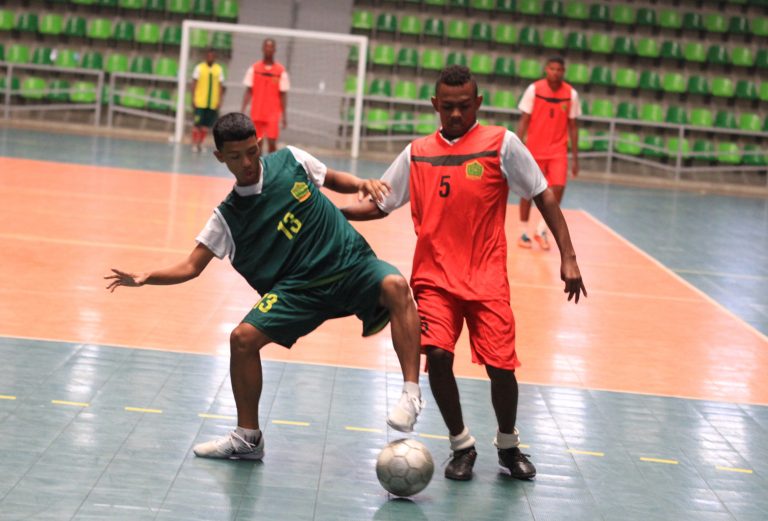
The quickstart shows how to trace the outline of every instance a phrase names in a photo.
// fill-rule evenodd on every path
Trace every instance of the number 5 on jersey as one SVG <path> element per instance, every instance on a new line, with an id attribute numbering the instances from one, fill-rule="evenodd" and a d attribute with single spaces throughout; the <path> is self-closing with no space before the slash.
<path id="1" fill-rule="evenodd" d="M 295 217 L 295 215 L 288 211 L 279 223 L 278 222 L 277 229 L 282 232 L 283 232 L 288 239 L 292 240 L 302 227 L 302 222 Z"/>

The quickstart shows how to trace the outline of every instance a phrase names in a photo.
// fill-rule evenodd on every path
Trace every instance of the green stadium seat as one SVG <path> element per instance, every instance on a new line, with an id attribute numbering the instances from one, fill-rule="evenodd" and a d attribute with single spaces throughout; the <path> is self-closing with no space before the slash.
<path id="1" fill-rule="evenodd" d="M 12 11 L 5 9 L 0 9 L 0 31 L 9 31 L 13 30 L 15 24 L 14 15 Z"/>
<path id="2" fill-rule="evenodd" d="M 70 100 L 75 103 L 95 103 L 97 98 L 96 93 L 96 87 L 94 83 L 89 81 L 77 81 L 71 85 Z"/>
<path id="3" fill-rule="evenodd" d="M 449 40 L 464 41 L 468 40 L 470 32 L 469 24 L 466 20 L 460 19 L 453 19 L 448 22 L 446 36 Z"/>
<path id="4" fill-rule="evenodd" d="M 373 28 L 373 13 L 368 10 L 361 10 L 355 9 L 352 14 L 352 28 L 354 32 L 366 34 L 370 34 Z"/>
<path id="5" fill-rule="evenodd" d="M 460 51 L 450 51 L 447 56 L 446 61 L 446 66 L 451 66 L 455 65 L 468 66 L 468 60 L 466 54 Z"/>
<path id="6" fill-rule="evenodd" d="M 414 134 L 413 114 L 405 111 L 395 111 L 394 116 L 393 123 L 391 128 L 394 133 L 409 134 Z"/>
<path id="7" fill-rule="evenodd" d="M 162 111 L 169 111 L 176 107 L 172 103 L 172 97 L 170 91 L 166 89 L 155 88 L 150 93 L 147 107 L 149 110 Z"/>
<path id="8" fill-rule="evenodd" d="M 743 164 L 750 166 L 763 166 L 768 165 L 768 154 L 759 151 L 762 150 L 757 145 L 751 144 L 746 144 L 744 147 L 744 152 L 742 158 Z"/>
<path id="9" fill-rule="evenodd" d="M 118 1 L 120 0 L 97 0 L 96 3 L 100 8 L 105 9 L 117 9 L 118 7 Z M 58 1 L 62 1 L 64 0 L 60 0 Z"/>
<path id="10" fill-rule="evenodd" d="M 730 98 L 734 96 L 735 88 L 732 79 L 725 77 L 714 77 L 711 81 L 711 92 L 713 96 L 718 97 Z"/>
<path id="11" fill-rule="evenodd" d="M 70 85 L 68 81 L 61 79 L 52 79 L 48 85 L 48 93 L 46 97 L 47 100 L 58 103 L 67 103 L 70 99 L 70 95 L 69 93 Z"/>
<path id="12" fill-rule="evenodd" d="M 437 127 L 437 123 L 435 115 L 431 114 L 422 113 L 417 115 L 417 122 L 415 128 L 416 134 L 429 134 L 436 131 Z"/>
<path id="13" fill-rule="evenodd" d="M 497 90 L 492 96 L 490 101 L 490 105 L 494 107 L 508 109 L 515 109 L 517 105 L 517 98 L 513 92 L 508 90 Z"/>
<path id="14" fill-rule="evenodd" d="M 182 34 L 182 30 L 181 26 L 175 25 L 167 25 L 163 30 L 161 41 L 162 45 L 170 47 L 173 46 L 180 46 L 181 42 Z"/>
<path id="15" fill-rule="evenodd" d="M 643 148 L 641 144 L 640 136 L 636 133 L 628 132 L 622 132 L 618 134 L 618 138 L 615 144 L 615 150 L 622 154 L 636 156 L 640 155 Z"/>
<path id="16" fill-rule="evenodd" d="M 468 11 L 470 3 L 469 0 L 448 0 L 447 5 L 448 9 L 459 11 L 466 13 Z"/>
<path id="17" fill-rule="evenodd" d="M 589 15 L 587 5 L 581 1 L 576 0 L 574 1 L 567 1 L 565 5 L 565 17 L 575 20 L 587 20 Z"/>
<path id="18" fill-rule="evenodd" d="M 543 5 L 542 14 L 545 18 L 552 19 L 564 18 L 564 10 L 562 1 L 558 0 L 546 0 Z"/>
<path id="19" fill-rule="evenodd" d="M 0 61 L 5 61 L 5 57 L 4 46 L 1 42 L 0 44 Z"/>
<path id="20" fill-rule="evenodd" d="M 752 35 L 760 37 L 768 37 L 768 17 L 764 16 L 752 18 L 750 25 Z"/>
<path id="21" fill-rule="evenodd" d="M 633 120 L 638 120 L 638 111 L 637 107 L 633 102 L 623 101 L 618 104 L 616 115 L 617 118 Z"/>
<path id="22" fill-rule="evenodd" d="M 372 64 L 377 66 L 386 67 L 392 67 L 395 62 L 395 50 L 393 46 L 388 44 L 378 44 L 373 47 Z"/>
<path id="23" fill-rule="evenodd" d="M 112 38 L 118 41 L 135 41 L 135 27 L 132 21 L 126 20 L 119 20 L 114 26 Z"/>
<path id="24" fill-rule="evenodd" d="M 515 73 L 515 62 L 513 58 L 506 56 L 501 56 L 501 55 L 496 58 L 494 65 L 494 69 L 493 73 L 496 78 L 510 78 L 514 77 Z"/>
<path id="25" fill-rule="evenodd" d="M 522 78 L 530 80 L 534 80 L 542 78 L 542 65 L 539 60 L 533 59 L 522 59 L 519 64 L 518 75 Z"/>
<path id="26" fill-rule="evenodd" d="M 495 8 L 495 0 L 471 0 L 470 5 L 471 10 L 476 11 L 486 12 L 487 13 L 493 11 Z"/>
<path id="27" fill-rule="evenodd" d="M 216 18 L 226 21 L 236 21 L 239 15 L 239 5 L 237 0 L 218 0 L 215 11 Z"/>
<path id="28" fill-rule="evenodd" d="M 392 93 L 391 84 L 389 79 L 383 78 L 376 78 L 371 81 L 368 87 L 367 94 L 371 96 L 380 96 L 391 97 Z"/>
<path id="29" fill-rule="evenodd" d="M 703 24 L 706 31 L 713 33 L 724 33 L 728 30 L 728 26 L 726 20 L 724 16 L 718 13 L 707 13 L 703 18 Z"/>
<path id="30" fill-rule="evenodd" d="M 400 80 L 395 83 L 394 90 L 394 97 L 398 99 L 414 100 L 417 99 L 417 87 L 415 82 L 411 80 Z"/>
<path id="31" fill-rule="evenodd" d="M 609 86 L 613 84 L 612 74 L 611 70 L 607 67 L 601 66 L 595 66 L 592 70 L 590 76 L 590 84 L 600 86 Z"/>
<path id="32" fill-rule="evenodd" d="M 765 102 L 768 101 L 768 81 L 763 81 L 760 85 L 758 91 L 758 97 L 761 101 Z"/>
<path id="33" fill-rule="evenodd" d="M 664 9 L 659 12 L 658 23 L 659 27 L 666 29 L 680 29 L 683 25 L 681 13 L 677 10 L 671 9 Z"/>
<path id="34" fill-rule="evenodd" d="M 518 34 L 517 29 L 514 25 L 507 23 L 500 23 L 495 28 L 493 41 L 498 45 L 513 45 L 517 43 L 518 39 Z"/>
<path id="35" fill-rule="evenodd" d="M 688 123 L 688 116 L 685 108 L 680 106 L 670 105 L 667 109 L 665 120 L 666 123 L 668 123 L 680 125 L 684 125 Z"/>
<path id="36" fill-rule="evenodd" d="M 707 54 L 707 63 L 713 65 L 725 65 L 729 63 L 729 58 L 728 53 L 724 46 L 718 44 L 714 44 L 709 47 Z"/>
<path id="37" fill-rule="evenodd" d="M 748 20 L 743 16 L 737 16 L 739 15 L 730 17 L 727 31 L 729 36 L 734 35 L 747 35 L 750 33 Z"/>
<path id="38" fill-rule="evenodd" d="M 167 10 L 169 14 L 176 15 L 190 15 L 192 10 L 192 5 L 191 0 L 167 0 Z"/>
<path id="39" fill-rule="evenodd" d="M 208 47 L 209 43 L 209 34 L 207 30 L 200 28 L 191 28 L 189 35 L 189 40 L 191 48 L 198 48 L 203 49 Z"/>
<path id="40" fill-rule="evenodd" d="M 489 75 L 493 73 L 493 59 L 489 54 L 481 53 L 475 53 L 471 56 L 469 67 L 473 74 L 480 75 Z"/>
<path id="41" fill-rule="evenodd" d="M 695 139 L 693 146 L 693 153 L 690 155 L 696 160 L 703 161 L 707 161 L 711 162 L 715 160 L 715 156 L 714 152 L 715 150 L 714 145 L 711 141 L 703 139 Z"/>
<path id="42" fill-rule="evenodd" d="M 566 48 L 570 50 L 575 51 L 585 52 L 589 50 L 587 39 L 584 33 L 578 32 L 571 32 L 567 35 L 566 42 Z"/>
<path id="43" fill-rule="evenodd" d="M 683 55 L 686 61 L 702 63 L 706 61 L 706 56 L 707 56 L 704 45 L 700 42 L 689 42 L 684 45 L 683 50 Z"/>
<path id="44" fill-rule="evenodd" d="M 751 48 L 745 47 L 733 47 L 731 51 L 731 64 L 735 66 L 744 67 L 751 67 L 755 64 L 755 60 Z"/>
<path id="45" fill-rule="evenodd" d="M 656 16 L 656 12 L 654 9 L 648 8 L 643 7 L 638 9 L 636 13 L 636 18 L 635 23 L 637 26 L 652 27 L 657 25 Z"/>
<path id="46" fill-rule="evenodd" d="M 684 138 L 669 137 L 666 142 L 666 154 L 673 160 L 680 154 L 683 160 L 690 157 L 690 145 L 688 139 Z"/>
<path id="47" fill-rule="evenodd" d="M 419 88 L 418 95 L 418 99 L 424 101 L 430 101 L 433 95 L 434 91 L 434 85 L 427 83 L 423 83 Z"/>
<path id="48" fill-rule="evenodd" d="M 498 14 L 512 14 L 516 12 L 516 0 L 497 0 L 494 12 Z M 425 0 L 425 2 L 429 2 L 431 0 Z"/>
<path id="49" fill-rule="evenodd" d="M 81 62 L 80 66 L 84 68 L 95 70 L 100 70 L 104 68 L 104 63 L 102 54 L 98 51 L 91 50 L 84 52 Z"/>
<path id="50" fill-rule="evenodd" d="M 79 67 L 79 62 L 77 54 L 73 50 L 69 49 L 58 49 L 55 53 L 54 63 L 57 67 L 66 68 L 74 68 Z"/>
<path id="51" fill-rule="evenodd" d="M 39 22 L 38 16 L 36 13 L 28 12 L 22 12 L 17 15 L 16 22 L 14 28 L 17 31 L 34 33 L 38 32 Z M 22 82 L 22 92 L 24 88 L 24 84 Z"/>
<path id="52" fill-rule="evenodd" d="M 135 40 L 137 43 L 155 45 L 160 42 L 160 28 L 156 23 L 146 22 L 139 25 L 135 36 Z"/>
<path id="53" fill-rule="evenodd" d="M 539 32 L 537 28 L 533 26 L 527 26 L 523 27 L 519 34 L 518 44 L 531 47 L 538 47 L 541 45 Z"/>
<path id="54" fill-rule="evenodd" d="M 607 133 L 603 131 L 595 132 L 592 143 L 593 145 L 593 150 L 596 152 L 608 152 L 609 148 L 609 144 L 608 140 Z"/>
<path id="55" fill-rule="evenodd" d="M 444 56 L 442 52 L 434 49 L 425 49 L 421 55 L 421 61 L 420 65 L 422 70 L 435 71 L 443 70 L 445 64 Z"/>
<path id="56" fill-rule="evenodd" d="M 768 49 L 763 48 L 758 50 L 756 55 L 755 62 L 755 66 L 760 69 L 768 69 Z"/>
<path id="57" fill-rule="evenodd" d="M 127 86 L 119 98 L 119 104 L 125 107 L 137 109 L 145 109 L 147 104 L 146 95 L 146 91 L 145 87 L 139 86 Z"/>
<path id="58" fill-rule="evenodd" d="M 166 0 L 146 0 L 144 7 L 145 10 L 149 12 L 162 13 L 166 10 Z"/>
<path id="59" fill-rule="evenodd" d="M 344 90 L 345 94 L 350 94 L 354 95 L 356 93 L 357 83 L 357 77 L 353 75 L 347 75 L 344 85 Z"/>
<path id="60" fill-rule="evenodd" d="M 760 117 L 755 113 L 740 113 L 738 120 L 738 128 L 743 131 L 754 132 L 761 132 L 761 124 Z"/>
<path id="61" fill-rule="evenodd" d="M 209 18 L 213 17 L 214 13 L 214 4 L 213 0 L 194 0 L 192 10 L 192 14 L 197 18 Z"/>
<path id="62" fill-rule="evenodd" d="M 741 163 L 741 151 L 736 143 L 728 142 L 721 142 L 717 144 L 716 161 L 719 163 L 731 165 L 737 165 Z"/>
<path id="63" fill-rule="evenodd" d="M 639 83 L 639 76 L 636 69 L 632 68 L 619 68 L 616 70 L 615 81 L 615 85 L 621 88 L 634 89 L 638 87 Z"/>
<path id="64" fill-rule="evenodd" d="M 739 99 L 754 100 L 758 100 L 757 88 L 753 81 L 749 80 L 738 80 L 735 89 L 735 97 Z"/>
<path id="65" fill-rule="evenodd" d="M 586 99 L 582 99 L 581 102 L 581 111 L 582 115 L 586 116 L 590 115 L 589 105 Z"/>
<path id="66" fill-rule="evenodd" d="M 397 19 L 395 15 L 387 12 L 384 12 L 379 14 L 376 20 L 376 32 L 377 36 L 383 34 L 394 35 L 397 30 Z"/>
<path id="67" fill-rule="evenodd" d="M 589 48 L 591 52 L 596 53 L 607 54 L 612 53 L 613 43 L 610 35 L 603 32 L 595 32 L 590 36 L 589 43 Z"/>
<path id="68" fill-rule="evenodd" d="M 656 103 L 645 103 L 640 108 L 640 112 L 639 119 L 643 121 L 658 123 L 663 122 L 664 116 L 662 107 Z"/>
<path id="69" fill-rule="evenodd" d="M 666 92 L 673 93 L 684 93 L 686 90 L 686 83 L 685 79 L 681 73 L 665 73 L 662 77 L 662 90 Z"/>
<path id="70" fill-rule="evenodd" d="M 517 0 L 517 8 L 518 12 L 524 15 L 535 16 L 539 16 L 542 12 L 542 6 L 539 0 Z"/>
<path id="71" fill-rule="evenodd" d="M 126 55 L 118 53 L 112 53 L 107 59 L 105 70 L 110 73 L 123 72 L 128 72 L 129 68 L 128 62 L 128 58 Z"/>
<path id="72" fill-rule="evenodd" d="M 228 32 L 223 32 L 217 31 L 212 34 L 211 41 L 211 47 L 216 50 L 227 52 L 232 49 L 232 34 Z"/>
<path id="73" fill-rule="evenodd" d="M 147 56 L 143 56 L 139 55 L 134 57 L 131 62 L 130 69 L 130 73 L 147 74 L 152 74 L 152 59 Z"/>
<path id="74" fill-rule="evenodd" d="M 30 62 L 30 51 L 27 45 L 17 43 L 10 45 L 6 51 L 6 61 L 11 63 L 18 64 L 26 64 Z"/>
<path id="75" fill-rule="evenodd" d="M 597 117 L 608 118 L 614 118 L 614 109 L 613 102 L 607 99 L 595 99 L 592 103 L 590 112 L 591 116 Z"/>
<path id="76" fill-rule="evenodd" d="M 678 40 L 668 40 L 661 43 L 660 55 L 662 58 L 670 60 L 683 60 L 683 56 Z"/>
<path id="77" fill-rule="evenodd" d="M 735 115 L 731 111 L 723 109 L 718 111 L 715 116 L 714 126 L 718 128 L 732 129 L 736 129 L 737 125 Z"/>
<path id="78" fill-rule="evenodd" d="M 714 118 L 712 112 L 706 108 L 698 107 L 691 110 L 690 119 L 691 125 L 702 127 L 711 127 L 714 122 Z"/>
<path id="79" fill-rule="evenodd" d="M 657 58 L 660 56 L 660 52 L 659 45 L 656 39 L 652 38 L 642 38 L 637 41 L 637 55 L 642 57 L 651 58 Z"/>
<path id="80" fill-rule="evenodd" d="M 405 15 L 401 17 L 398 29 L 400 36 L 419 37 L 423 31 L 421 19 L 414 15 Z"/>
<path id="81" fill-rule="evenodd" d="M 38 29 L 40 34 L 51 36 L 56 36 L 61 34 L 64 29 L 64 21 L 62 15 L 55 13 L 49 13 L 42 16 Z"/>
<path id="82" fill-rule="evenodd" d="M 682 29 L 692 31 L 704 31 L 704 23 L 701 14 L 697 12 L 687 12 L 683 14 L 682 23 Z"/>
<path id="83" fill-rule="evenodd" d="M 50 66 L 55 64 L 52 57 L 52 49 L 49 47 L 36 47 L 33 52 L 32 57 L 31 63 L 35 65 L 45 65 Z"/>
<path id="84" fill-rule="evenodd" d="M 170 57 L 164 56 L 160 56 L 155 63 L 154 70 L 154 74 L 159 76 L 166 77 L 176 77 L 178 72 L 178 64 L 176 59 Z"/>
<path id="85" fill-rule="evenodd" d="M 119 0 L 118 5 L 121 9 L 137 11 L 143 9 L 144 5 L 144 0 Z"/>
<path id="86" fill-rule="evenodd" d="M 106 40 L 111 38 L 113 33 L 112 21 L 110 19 L 102 18 L 94 18 L 89 21 L 86 34 L 89 39 Z"/>
<path id="87" fill-rule="evenodd" d="M 38 101 L 43 100 L 47 92 L 47 87 L 46 82 L 43 78 L 29 76 L 25 78 L 21 83 L 20 95 L 23 99 Z"/>
<path id="88" fill-rule="evenodd" d="M 691 75 L 688 79 L 687 88 L 686 90 L 688 94 L 697 95 L 708 95 L 710 91 L 709 85 L 706 78 L 698 75 Z"/>
<path id="89" fill-rule="evenodd" d="M 399 69 L 414 69 L 418 67 L 418 52 L 415 48 L 407 47 L 402 47 L 398 52 L 396 60 L 396 64 Z"/>
<path id="90" fill-rule="evenodd" d="M 659 158 L 664 157 L 664 141 L 662 137 L 658 135 L 646 135 L 643 141 L 643 146 L 642 155 L 652 158 Z"/>
<path id="91" fill-rule="evenodd" d="M 478 22 L 473 24 L 470 37 L 473 43 L 482 43 L 489 44 L 492 40 L 493 35 L 491 25 L 486 22 Z"/>
<path id="92" fill-rule="evenodd" d="M 592 3 L 589 8 L 589 18 L 590 22 L 597 23 L 608 23 L 610 20 L 610 11 L 607 5 L 602 4 L 598 3 Z"/>
<path id="93" fill-rule="evenodd" d="M 565 76 L 566 81 L 573 84 L 582 85 L 589 83 L 589 69 L 585 64 L 577 63 L 571 63 L 566 67 Z"/>
<path id="94" fill-rule="evenodd" d="M 578 151 L 588 151 L 592 150 L 592 140 L 588 130 L 581 127 L 578 131 Z"/>
<path id="95" fill-rule="evenodd" d="M 434 18 L 429 18 L 424 22 L 423 36 L 426 38 L 434 38 L 442 40 L 445 31 L 444 27 L 444 23 L 442 19 Z"/>
<path id="96" fill-rule="evenodd" d="M 641 90 L 656 91 L 661 90 L 661 82 L 658 73 L 652 70 L 645 70 L 640 73 L 639 87 Z"/>
<path id="97" fill-rule="evenodd" d="M 637 52 L 634 41 L 631 37 L 622 35 L 616 37 L 614 41 L 613 48 L 613 54 L 619 55 L 630 56 L 634 56 Z"/>
<path id="98" fill-rule="evenodd" d="M 564 33 L 558 29 L 548 28 L 543 31 L 542 38 L 542 45 L 544 48 L 555 49 L 561 49 L 565 48 L 566 44 L 565 37 Z"/>

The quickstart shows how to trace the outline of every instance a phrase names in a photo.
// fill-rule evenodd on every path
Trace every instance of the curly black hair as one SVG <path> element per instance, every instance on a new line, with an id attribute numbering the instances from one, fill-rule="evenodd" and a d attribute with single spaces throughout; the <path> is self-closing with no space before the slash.
<path id="1" fill-rule="evenodd" d="M 460 65 L 451 65 L 442 70 L 435 84 L 435 96 L 441 83 L 450 86 L 461 86 L 471 82 L 474 88 L 474 96 L 478 96 L 478 86 L 468 67 Z"/>
<path id="2" fill-rule="evenodd" d="M 249 116 L 237 112 L 233 112 L 221 116 L 215 123 L 212 130 L 215 145 L 217 150 L 221 151 L 224 143 L 232 141 L 242 141 L 256 135 L 256 130 Z"/>

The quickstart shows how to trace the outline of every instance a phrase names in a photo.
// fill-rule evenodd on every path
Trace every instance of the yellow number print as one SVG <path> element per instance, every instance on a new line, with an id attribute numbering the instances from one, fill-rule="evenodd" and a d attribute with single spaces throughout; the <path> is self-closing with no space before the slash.
<path id="1" fill-rule="evenodd" d="M 258 308 L 261 312 L 266 313 L 271 310 L 272 306 L 276 303 L 278 299 L 277 295 L 270 293 L 266 293 L 257 305 Z"/>
<path id="2" fill-rule="evenodd" d="M 296 218 L 295 215 L 288 211 L 279 223 L 278 222 L 277 229 L 284 233 L 289 240 L 293 239 L 295 234 L 298 233 L 302 226 L 301 221 Z"/>

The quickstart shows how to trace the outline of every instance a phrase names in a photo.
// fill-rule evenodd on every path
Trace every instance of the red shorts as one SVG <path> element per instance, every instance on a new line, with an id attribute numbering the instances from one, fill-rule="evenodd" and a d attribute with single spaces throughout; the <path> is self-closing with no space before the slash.
<path id="1" fill-rule="evenodd" d="M 433 346 L 453 353 L 465 319 L 468 327 L 473 362 L 502 369 L 513 370 L 520 365 L 515 352 L 515 325 L 513 313 L 508 300 L 486 300 L 480 301 L 462 300 L 438 289 L 421 287 L 413 290 L 421 320 L 421 347 Z"/>
<path id="2" fill-rule="evenodd" d="M 279 135 L 279 119 L 275 119 L 268 121 L 253 121 L 256 130 L 257 136 L 260 139 L 264 137 L 269 138 L 267 139 L 277 140 Z"/>
<path id="3" fill-rule="evenodd" d="M 568 159 L 566 155 L 558 157 L 543 159 L 535 159 L 550 187 L 551 186 L 565 186 L 567 181 L 568 167 Z"/>

